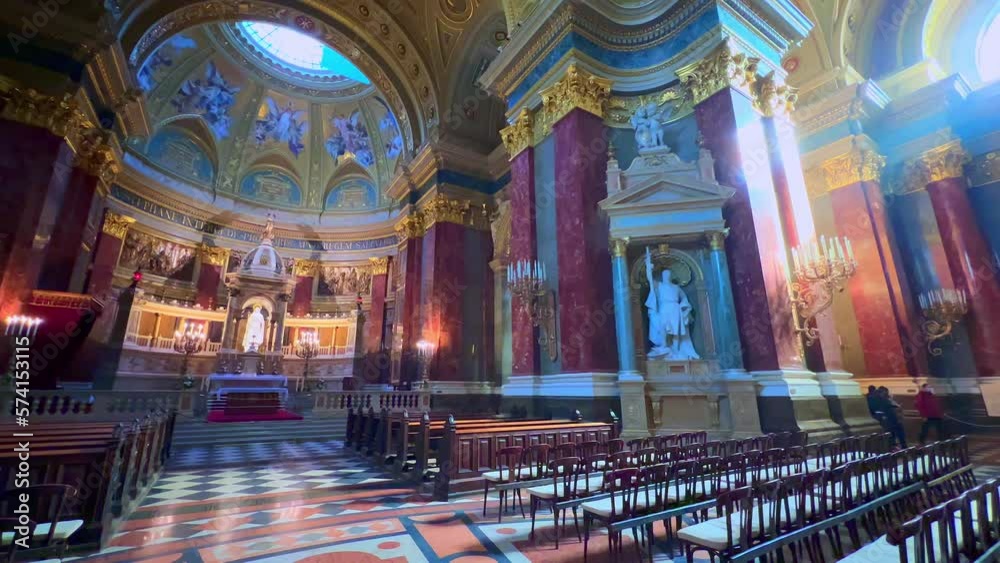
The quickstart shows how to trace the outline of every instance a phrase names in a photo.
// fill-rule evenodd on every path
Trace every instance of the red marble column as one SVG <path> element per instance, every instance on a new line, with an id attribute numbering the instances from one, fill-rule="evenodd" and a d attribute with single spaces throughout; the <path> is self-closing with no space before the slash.
<path id="1" fill-rule="evenodd" d="M 105 209 L 100 231 L 96 242 L 87 289 L 89 294 L 99 299 L 111 290 L 115 271 L 129 224 L 135 221 L 131 218 L 121 215 Z"/>
<path id="2" fill-rule="evenodd" d="M 510 250 L 510 262 L 515 263 L 521 260 L 533 260 L 537 258 L 537 243 L 534 165 L 534 149 L 528 146 L 511 160 L 511 180 L 509 189 L 512 215 Z M 529 312 L 518 297 L 512 295 L 512 375 L 537 375 L 540 371 L 540 351 L 538 343 L 538 329 L 532 325 Z"/>
<path id="3" fill-rule="evenodd" d="M 858 263 L 857 271 L 848 283 L 847 290 L 853 303 L 867 375 L 872 377 L 887 376 L 918 376 L 927 374 L 926 360 L 914 330 L 920 324 L 913 306 L 898 249 L 892 238 L 890 224 L 880 184 L 874 181 L 864 180 L 832 190 L 830 198 L 838 234 L 850 240 Z"/>
<path id="4" fill-rule="evenodd" d="M 371 303 L 369 317 L 367 325 L 366 346 L 366 352 L 373 353 L 383 349 L 383 336 L 385 320 L 386 300 L 388 285 L 388 278 L 389 258 L 372 259 L 373 271 L 371 293 Z"/>
<path id="5" fill-rule="evenodd" d="M 616 344 L 607 220 L 600 214 L 598 202 L 607 197 L 606 178 L 608 134 L 601 118 L 583 109 L 573 109 L 553 126 L 556 156 L 555 169 L 556 233 L 558 248 L 559 280 L 559 334 L 562 371 L 568 373 L 617 371 Z"/>
<path id="6" fill-rule="evenodd" d="M 946 256 L 955 287 L 966 292 L 969 304 L 969 314 L 964 321 L 968 327 L 974 358 L 979 376 L 1000 376 L 1000 288 L 994 269 L 994 258 L 978 224 L 967 194 L 967 183 L 964 177 L 954 177 L 931 182 L 926 188 L 930 196 Z"/>
<path id="7" fill-rule="evenodd" d="M 222 271 L 224 266 L 221 264 L 214 264 L 207 260 L 203 257 L 197 282 L 196 304 L 206 309 L 214 307 L 218 305 L 216 302 L 222 277 Z"/>
<path id="8" fill-rule="evenodd" d="M 293 290 L 291 312 L 292 316 L 304 316 L 310 312 L 315 278 L 318 273 L 319 263 L 312 261 L 297 261 L 294 271 L 296 276 L 296 282 Z"/>
<path id="9" fill-rule="evenodd" d="M 416 343 L 421 337 L 420 325 L 421 302 L 422 230 L 413 228 L 410 233 L 400 233 L 404 237 L 399 244 L 397 256 L 397 267 L 400 273 L 396 296 L 397 320 L 394 327 L 394 333 L 392 371 L 392 380 L 402 382 L 414 382 L 420 379 L 416 357 Z"/>
<path id="10" fill-rule="evenodd" d="M 723 89 L 696 105 L 695 116 L 706 147 L 711 150 L 716 160 L 716 173 L 719 183 L 735 188 L 736 192 L 724 209 L 724 216 L 730 229 L 726 243 L 739 331 L 743 348 L 744 367 L 749 371 L 801 370 L 804 366 L 798 350 L 798 336 L 795 330 L 786 274 L 788 270 L 787 250 L 781 223 L 779 207 L 770 171 L 765 134 L 761 118 L 746 97 L 731 89 Z"/>
<path id="11" fill-rule="evenodd" d="M 57 213 L 58 219 L 55 223 L 49 243 L 46 249 L 44 261 L 38 285 L 39 289 L 58 291 L 67 291 L 78 259 L 81 253 L 81 245 L 99 179 L 78 166 L 70 171 L 70 184 L 62 200 L 62 204 Z"/>
<path id="12" fill-rule="evenodd" d="M 17 313 L 28 292 L 36 288 L 46 255 L 46 241 L 50 240 L 57 220 L 61 201 L 71 185 L 73 153 L 62 137 L 54 135 L 45 129 L 10 121 L 0 121 L 0 186 L 0 206 L 8 211 L 6 220 L 0 223 L 0 273 L 0 318 Z"/>

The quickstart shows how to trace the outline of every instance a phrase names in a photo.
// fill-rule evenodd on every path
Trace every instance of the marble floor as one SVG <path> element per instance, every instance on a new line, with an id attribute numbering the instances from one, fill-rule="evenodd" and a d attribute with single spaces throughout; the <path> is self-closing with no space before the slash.
<path id="1" fill-rule="evenodd" d="M 339 450 L 339 455 L 311 461 L 278 456 L 265 463 L 249 459 L 243 465 L 233 466 L 231 453 L 223 452 L 201 459 L 201 468 L 193 468 L 193 459 L 175 458 L 139 507 L 119 528 L 107 547 L 101 553 L 73 560 L 90 562 L 213 563 L 254 561 L 262 563 L 413 562 L 445 561 L 459 563 L 511 562 L 582 562 L 583 545 L 575 539 L 571 518 L 559 549 L 555 550 L 551 515 L 540 513 L 537 543 L 529 539 L 530 519 L 512 511 L 497 523 L 497 498 L 491 495 L 484 518 L 481 493 L 442 503 L 390 479 L 336 441 L 328 445 Z M 981 479 L 1000 475 L 1000 439 L 976 439 L 970 448 Z M 598 563 L 609 561 L 606 535 L 595 530 L 588 560 Z M 666 545 L 658 544 L 653 561 L 684 561 L 680 554 L 666 555 Z M 624 561 L 639 561 L 628 535 Z M 697 560 L 707 560 L 707 554 L 697 553 Z"/>

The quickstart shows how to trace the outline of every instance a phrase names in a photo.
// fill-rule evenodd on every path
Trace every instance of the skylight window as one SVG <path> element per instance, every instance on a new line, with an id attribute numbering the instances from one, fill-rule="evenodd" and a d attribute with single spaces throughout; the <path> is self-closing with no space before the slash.
<path id="1" fill-rule="evenodd" d="M 1000 80 L 1000 14 L 997 14 L 989 24 L 980 38 L 976 53 L 976 63 L 978 72 L 983 83 L 990 83 Z"/>
<path id="2" fill-rule="evenodd" d="M 344 56 L 324 43 L 311 36 L 305 34 L 291 28 L 263 22 L 240 22 L 240 26 L 248 39 L 259 48 L 281 62 L 304 70 L 345 77 L 364 84 L 370 83 L 366 76 Z"/>

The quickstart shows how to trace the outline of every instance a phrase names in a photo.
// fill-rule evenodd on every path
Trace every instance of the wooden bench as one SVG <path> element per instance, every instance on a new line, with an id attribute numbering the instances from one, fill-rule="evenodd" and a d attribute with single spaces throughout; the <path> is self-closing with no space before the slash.
<path id="1" fill-rule="evenodd" d="M 537 444 L 548 444 L 554 447 L 562 444 L 590 441 L 606 442 L 617 437 L 615 423 L 591 423 L 579 421 L 555 421 L 519 423 L 508 423 L 486 427 L 475 425 L 461 427 L 457 422 L 448 421 L 445 426 L 438 450 L 438 470 L 434 480 L 434 495 L 437 500 L 447 500 L 451 494 L 479 489 L 483 486 L 482 472 L 496 469 L 496 453 L 504 447 L 513 446 L 526 447 Z"/>
<path id="2" fill-rule="evenodd" d="M 383 461 L 391 461 L 394 469 L 397 473 L 403 471 L 411 455 L 417 455 L 418 451 L 427 452 L 429 448 L 428 440 L 440 438 L 443 434 L 444 425 L 452 415 L 443 413 L 423 413 L 418 419 L 410 419 L 407 412 L 392 415 L 380 433 L 374 449 L 377 456 L 381 452 Z M 487 415 L 466 415 L 457 421 L 463 425 L 475 424 L 488 425 L 513 422 L 540 421 L 540 419 L 510 418 L 486 414 Z M 424 414 L 426 414 L 430 432 L 421 439 L 420 429 L 425 420 Z"/>

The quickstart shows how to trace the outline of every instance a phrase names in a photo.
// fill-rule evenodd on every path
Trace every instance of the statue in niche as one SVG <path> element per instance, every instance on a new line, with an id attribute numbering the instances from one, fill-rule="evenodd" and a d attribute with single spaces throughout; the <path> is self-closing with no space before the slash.
<path id="1" fill-rule="evenodd" d="M 494 247 L 494 259 L 506 260 L 509 256 L 512 219 L 512 205 L 509 198 L 505 197 L 497 202 L 497 208 L 494 213 L 490 216 L 492 236 Z"/>
<path id="2" fill-rule="evenodd" d="M 671 280 L 671 272 L 669 268 L 662 270 L 660 281 L 654 280 L 652 257 L 647 247 L 646 256 L 646 273 L 650 291 L 645 304 L 648 310 L 649 322 L 649 339 L 653 346 L 648 354 L 648 358 L 662 358 L 670 360 L 684 360 L 701 359 L 693 347 L 689 327 L 692 321 L 692 307 L 682 288 Z"/>
<path id="3" fill-rule="evenodd" d="M 651 149 L 665 147 L 669 150 L 665 142 L 663 121 L 667 119 L 673 111 L 670 107 L 661 109 L 656 102 L 649 102 L 640 105 L 632 116 L 630 121 L 635 130 L 635 139 L 640 150 Z"/>
<path id="4" fill-rule="evenodd" d="M 715 161 L 710 150 L 705 145 L 704 138 L 700 132 L 697 140 L 699 148 L 698 167 L 701 180 L 708 182 L 717 183 L 714 166 Z"/>
<path id="5" fill-rule="evenodd" d="M 265 335 L 266 325 L 266 321 L 259 305 L 254 306 L 253 312 L 249 315 L 245 334 L 243 340 L 243 349 L 247 352 L 257 352 L 259 347 L 263 344 Z"/>

